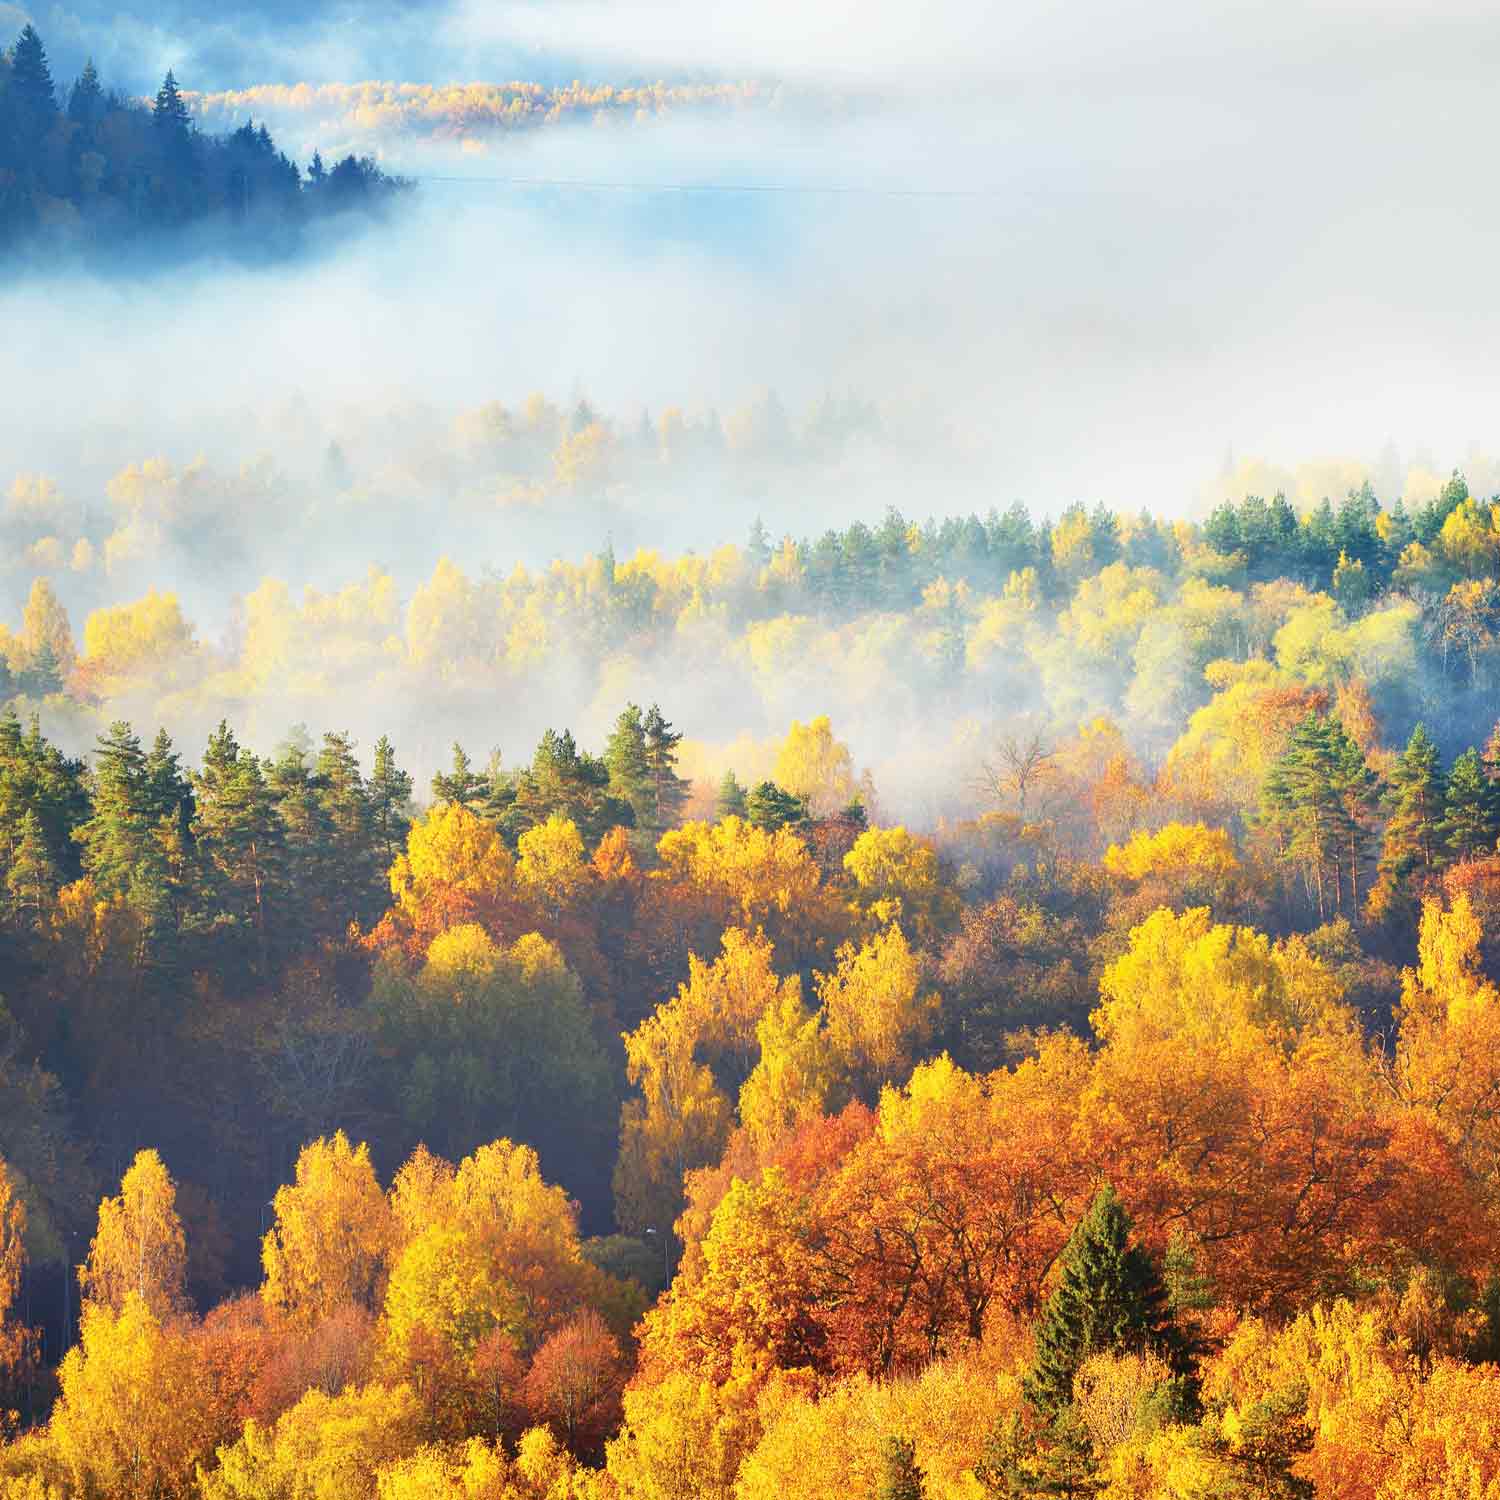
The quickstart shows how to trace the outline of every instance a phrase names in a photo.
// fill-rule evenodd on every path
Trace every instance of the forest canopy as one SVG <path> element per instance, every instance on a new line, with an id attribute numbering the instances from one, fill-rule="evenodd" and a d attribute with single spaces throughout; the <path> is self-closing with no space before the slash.
<path id="1" fill-rule="evenodd" d="M 1440 1474 L 1500 1483 L 1488 1426 L 1497 1342 L 1495 1032 L 1500 983 L 1500 510 L 1457 476 L 1411 508 L 1363 489 L 1299 511 L 1280 496 L 1221 504 L 1200 525 L 1075 506 L 1050 522 L 1020 508 L 917 525 L 896 514 L 803 540 L 764 532 L 704 555 L 612 554 L 476 577 L 447 559 L 406 598 L 383 572 L 332 596 L 263 583 L 222 643 L 207 641 L 170 591 L 97 606 L 79 628 L 45 574 L 2 639 L 8 702 L 0 716 L 0 1159 L 0 1347 L 15 1433 L 0 1455 L 0 1493 L 173 1495 L 826 1496 L 849 1476 L 885 1495 L 1430 1493 Z M 602 734 L 559 720 L 510 760 L 469 737 L 415 775 L 400 734 L 264 729 L 268 716 L 336 701 L 344 684 L 470 726 L 548 675 L 563 677 L 583 724 L 617 692 Z M 158 466 L 124 472 L 110 492 L 136 568 L 219 513 L 238 483 Z M 926 719 L 930 812 L 900 812 L 868 725 Z M 575 442 L 602 418 L 488 415 L 492 446 Z M 21 542 L 67 510 L 40 482 L 16 490 L 8 524 Z M 632 691 L 675 677 L 681 704 Z M 836 712 L 787 712 L 820 693 Z"/>

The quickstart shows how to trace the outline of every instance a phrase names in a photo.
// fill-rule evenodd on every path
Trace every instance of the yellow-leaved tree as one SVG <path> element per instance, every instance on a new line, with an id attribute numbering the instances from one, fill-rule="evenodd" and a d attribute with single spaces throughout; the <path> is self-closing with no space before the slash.
<path id="1" fill-rule="evenodd" d="M 856 776 L 850 748 L 834 736 L 829 717 L 824 714 L 804 724 L 795 720 L 777 753 L 772 778 L 781 788 L 806 801 L 812 814 L 818 817 L 826 816 L 846 806 L 869 788 Z"/>
<path id="2" fill-rule="evenodd" d="M 210 1398 L 187 1329 L 179 1323 L 162 1323 L 139 1293 L 130 1289 L 117 1310 L 102 1300 L 84 1304 L 79 1343 L 66 1354 L 58 1371 L 60 1394 L 48 1431 L 48 1444 L 69 1480 L 69 1493 L 123 1500 L 168 1500 L 195 1495 L 194 1469 L 226 1435 L 223 1416 Z"/>
<path id="3" fill-rule="evenodd" d="M 1124 845 L 1111 844 L 1103 856 L 1103 867 L 1112 875 L 1135 882 L 1159 875 L 1174 880 L 1203 879 L 1215 880 L 1235 872 L 1240 867 L 1231 839 L 1224 829 L 1210 827 L 1202 823 L 1186 824 L 1174 821 L 1151 833 L 1139 831 Z"/>
<path id="4" fill-rule="evenodd" d="M 760 1058 L 739 1092 L 740 1123 L 762 1151 L 801 1123 L 829 1110 L 841 1073 L 820 1012 L 810 1013 L 803 1001 L 799 985 L 792 989 L 790 981 L 759 1021 L 756 1030 Z"/>
<path id="5" fill-rule="evenodd" d="M 166 1318 L 185 1310 L 186 1243 L 182 1224 L 176 1209 L 176 1187 L 158 1153 L 152 1149 L 140 1151 L 123 1177 L 119 1196 L 102 1200 L 88 1261 L 78 1274 L 85 1299 L 119 1313 L 131 1292 L 138 1295 L 156 1318 Z"/>
<path id="6" fill-rule="evenodd" d="M 35 1330 L 18 1322 L 14 1316 L 26 1258 L 25 1239 L 27 1224 L 26 1208 L 7 1164 L 0 1159 L 0 1395 L 8 1402 L 14 1399 L 34 1366 L 37 1354 L 37 1335 Z"/>
<path id="7" fill-rule="evenodd" d="M 845 926 L 829 892 L 822 886 L 819 868 L 801 839 L 784 827 L 769 833 L 733 815 L 714 823 L 692 822 L 664 834 L 657 846 L 661 867 L 655 877 L 663 898 L 671 903 L 671 920 L 686 936 L 687 951 L 703 953 L 718 945 L 726 928 L 737 926 L 749 931 L 762 930 L 771 940 L 784 967 L 794 968 L 815 957 L 830 930 Z"/>
<path id="8" fill-rule="evenodd" d="M 623 1228 L 668 1234 L 683 1206 L 683 1174 L 720 1159 L 731 1125 L 731 1105 L 707 1066 L 695 1059 L 700 1024 L 676 999 L 660 1007 L 625 1038 L 628 1079 L 642 1094 L 622 1105 L 619 1156 L 614 1175 L 616 1216 Z"/>
<path id="9" fill-rule="evenodd" d="M 421 1441 L 420 1409 L 409 1387 L 371 1384 L 331 1396 L 320 1390 L 311 1390 L 271 1425 L 249 1420 L 237 1442 L 218 1448 L 216 1467 L 199 1473 L 201 1500 L 367 1500 L 375 1492 L 377 1471 L 411 1454 Z"/>
<path id="10" fill-rule="evenodd" d="M 519 859 L 514 870 L 518 883 L 554 917 L 571 907 L 586 887 L 593 873 L 580 832 L 572 820 L 555 812 L 548 819 L 523 833 L 518 840 Z"/>
<path id="11" fill-rule="evenodd" d="M 838 949 L 836 970 L 818 977 L 817 986 L 831 1047 L 845 1073 L 868 1093 L 886 1082 L 906 1077 L 936 1024 L 939 998 L 923 991 L 919 962 L 899 925 L 893 924 L 856 947 L 850 942 Z"/>
<path id="12" fill-rule="evenodd" d="M 439 804 L 410 826 L 406 851 L 396 857 L 388 876 L 400 919 L 415 932 L 428 935 L 476 916 L 486 917 L 513 891 L 515 864 L 498 830 L 457 802 Z"/>
<path id="13" fill-rule="evenodd" d="M 273 1201 L 275 1218 L 261 1245 L 265 1278 L 260 1294 L 267 1304 L 307 1328 L 347 1305 L 377 1309 L 384 1287 L 388 1259 L 395 1232 L 389 1204 L 376 1179 L 367 1145 L 352 1146 L 341 1130 L 330 1139 L 320 1138 L 302 1149 L 297 1162 L 295 1183 L 279 1188 Z"/>
<path id="14" fill-rule="evenodd" d="M 575 1206 L 562 1189 L 543 1180 L 535 1151 L 502 1138 L 480 1148 L 455 1168 L 420 1150 L 398 1174 L 392 1190 L 392 1209 L 401 1246 L 391 1273 L 379 1328 L 384 1378 L 409 1385 L 418 1396 L 429 1438 L 520 1430 L 514 1421 L 524 1358 L 581 1312 L 592 1309 L 612 1319 L 623 1332 L 636 1310 L 624 1288 L 583 1259 Z"/>
<path id="15" fill-rule="evenodd" d="M 1500 990 L 1484 976 L 1480 963 L 1481 925 L 1466 894 L 1460 894 L 1446 911 L 1438 901 L 1424 901 L 1420 927 L 1417 967 L 1403 971 L 1395 1076 L 1403 1099 L 1430 1116 L 1457 1145 L 1492 1194 L 1500 1181 Z"/>
<path id="16" fill-rule="evenodd" d="M 732 926 L 723 933 L 720 955 L 709 964 L 694 954 L 689 957 L 689 978 L 670 1004 L 682 1012 L 689 1028 L 696 1031 L 696 1047 L 702 1050 L 724 1088 L 733 1088 L 745 1078 L 755 1063 L 756 1029 L 763 1016 L 788 996 L 800 996 L 800 981 L 795 975 L 782 981 L 774 971 L 775 948 L 763 933 Z"/>
<path id="17" fill-rule="evenodd" d="M 1180 914 L 1161 907 L 1131 931 L 1128 950 L 1105 969 L 1100 981 L 1101 1004 L 1090 1019 L 1100 1037 L 1112 1041 L 1131 1033 L 1180 1036 L 1219 1041 L 1242 1025 L 1292 1043 L 1313 1032 L 1344 1032 L 1353 1024 L 1337 979 L 1296 937 L 1278 945 L 1254 928 L 1214 923 L 1208 908 L 1194 908 Z"/>
<path id="18" fill-rule="evenodd" d="M 873 828 L 862 833 L 844 859 L 844 867 L 855 882 L 855 909 L 876 927 L 899 923 L 924 944 L 955 926 L 961 908 L 957 893 L 943 880 L 936 851 L 928 841 L 915 837 L 902 826 Z"/>

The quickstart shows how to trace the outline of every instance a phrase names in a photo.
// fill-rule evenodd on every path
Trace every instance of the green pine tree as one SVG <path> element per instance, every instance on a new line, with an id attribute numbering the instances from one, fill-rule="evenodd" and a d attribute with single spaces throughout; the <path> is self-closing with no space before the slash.
<path id="1" fill-rule="evenodd" d="M 636 816 L 636 826 L 643 828 L 655 827 L 656 817 L 654 787 L 648 760 L 644 717 L 640 708 L 631 702 L 619 715 L 606 745 L 604 760 L 609 772 L 609 787 L 612 794 L 631 804 Z"/>
<path id="2" fill-rule="evenodd" d="M 886 1438 L 881 1455 L 881 1471 L 874 1493 L 874 1500 L 925 1500 L 926 1493 L 924 1472 L 916 1462 L 914 1442 L 893 1433 Z"/>
<path id="3" fill-rule="evenodd" d="M 83 848 L 83 867 L 100 895 L 106 898 L 126 896 L 135 880 L 137 867 L 146 857 L 153 826 L 148 807 L 145 773 L 145 757 L 140 741 L 127 722 L 116 721 L 98 738 L 92 780 L 92 815 L 72 835 Z"/>
<path id="4" fill-rule="evenodd" d="M 191 216 L 195 206 L 198 163 L 195 154 L 190 114 L 179 90 L 173 73 L 169 70 L 156 96 L 152 113 L 152 126 L 158 154 L 157 161 L 161 191 L 155 209 L 167 222 L 182 222 Z"/>
<path id="5" fill-rule="evenodd" d="M 73 880 L 81 867 L 81 849 L 71 835 L 90 816 L 91 808 L 86 785 L 86 770 L 82 763 L 66 757 L 42 735 L 36 715 L 24 731 L 12 705 L 0 712 L 0 830 L 16 829 L 27 812 L 35 812 L 62 880 Z M 5 842 L 4 832 L 0 832 L 0 846 Z"/>
<path id="6" fill-rule="evenodd" d="M 1360 910 L 1361 871 L 1367 863 L 1374 834 L 1373 823 L 1379 803 L 1379 778 L 1369 765 L 1359 745 L 1338 720 L 1334 719 L 1329 724 L 1329 744 L 1332 760 L 1332 786 L 1342 810 L 1338 831 L 1342 844 L 1338 860 L 1350 891 L 1350 911 L 1357 917 Z M 1339 903 L 1342 907 L 1342 884 Z"/>
<path id="7" fill-rule="evenodd" d="M 1345 853 L 1352 843 L 1348 807 L 1341 790 L 1343 726 L 1316 713 L 1307 715 L 1294 729 L 1284 750 L 1270 768 L 1262 788 L 1262 823 L 1274 830 L 1279 858 L 1299 871 L 1321 922 L 1327 919 L 1332 908 L 1342 904 L 1342 866 Z"/>
<path id="8" fill-rule="evenodd" d="M 165 729 L 160 729 L 143 764 L 143 783 L 148 817 L 153 826 L 167 822 L 185 833 L 191 822 L 192 800 L 191 787 L 181 768 L 180 759 Z"/>
<path id="9" fill-rule="evenodd" d="M 488 778 L 473 771 L 470 758 L 459 743 L 455 742 L 452 748 L 452 769 L 447 775 L 437 774 L 432 778 L 431 788 L 434 799 L 440 802 L 462 806 L 472 811 L 485 800 L 489 790 Z"/>
<path id="10" fill-rule="evenodd" d="M 716 805 L 716 817 L 719 821 L 730 816 L 745 818 L 747 814 L 747 800 L 745 791 L 733 770 L 727 770 L 720 784 Z"/>
<path id="11" fill-rule="evenodd" d="M 643 723 L 646 767 L 651 786 L 653 807 L 650 827 L 658 831 L 675 826 L 690 789 L 688 782 L 676 774 L 678 749 L 683 737 L 664 717 L 657 705 L 653 704 L 647 712 Z"/>
<path id="12" fill-rule="evenodd" d="M 797 830 L 808 822 L 808 809 L 805 801 L 780 787 L 772 781 L 763 781 L 746 796 L 746 817 L 751 824 L 771 833 L 785 826 Z"/>
<path id="13" fill-rule="evenodd" d="M 40 819 L 34 811 L 28 809 L 23 815 L 5 876 L 5 886 L 9 913 L 19 922 L 34 929 L 39 928 L 45 915 L 52 905 L 60 880 Z"/>
<path id="14" fill-rule="evenodd" d="M 202 768 L 193 778 L 195 808 L 192 829 L 195 850 L 204 873 L 200 896 L 208 921 L 226 919 L 231 925 L 254 934 L 262 972 L 266 972 L 274 893 L 279 890 L 284 829 L 264 770 L 257 756 L 241 750 L 227 724 L 221 723 L 209 740 Z"/>
<path id="15" fill-rule="evenodd" d="M 391 741 L 383 735 L 375 746 L 373 766 L 366 790 L 370 809 L 372 839 L 382 871 L 386 871 L 399 853 L 403 851 L 410 826 L 409 808 L 413 786 L 412 777 L 398 766 Z"/>
<path id="16" fill-rule="evenodd" d="M 610 772 L 604 760 L 579 749 L 571 731 L 546 730 L 529 765 L 515 778 L 515 799 L 500 824 L 512 845 L 526 831 L 556 814 L 570 819 L 591 848 L 612 826 L 635 827 L 635 810 L 630 802 L 612 791 Z"/>
<path id="17" fill-rule="evenodd" d="M 1471 747 L 1458 756 L 1450 770 L 1445 791 L 1445 813 L 1442 825 L 1442 833 L 1447 847 L 1457 859 L 1466 860 L 1494 853 L 1500 833 L 1500 790 L 1487 776 L 1479 752 Z"/>
<path id="18" fill-rule="evenodd" d="M 339 882 L 335 831 L 304 749 L 294 744 L 288 745 L 267 773 L 267 783 L 280 825 L 280 859 L 267 881 L 270 896 L 282 910 L 275 935 L 277 951 L 293 952 L 316 935 L 328 935 L 345 929 L 350 918 L 342 904 L 347 893 Z"/>
<path id="19" fill-rule="evenodd" d="M 1429 872 L 1439 867 L 1444 853 L 1443 826 L 1445 791 L 1438 750 L 1421 722 L 1414 729 L 1407 746 L 1391 771 L 1385 799 L 1389 812 L 1380 861 L 1380 875 L 1399 887 L 1413 872 Z"/>
<path id="20" fill-rule="evenodd" d="M 366 922 L 384 906 L 384 871 L 375 842 L 372 807 L 352 740 L 347 733 L 327 732 L 314 767 L 314 792 L 327 831 L 328 851 L 326 878 L 330 885 L 332 915 L 344 926 L 350 921 Z"/>
<path id="21" fill-rule="evenodd" d="M 1185 1343 L 1171 1316 L 1167 1289 L 1155 1264 L 1143 1250 L 1130 1244 L 1130 1219 L 1114 1191 L 1106 1186 L 1098 1192 L 1089 1210 L 1075 1228 L 1060 1260 L 1060 1279 L 1043 1312 L 1036 1331 L 1036 1354 L 1023 1386 L 1028 1402 L 1045 1418 L 1051 1418 L 1071 1403 L 1075 1373 L 1083 1362 L 1095 1353 L 1156 1351 L 1182 1375 L 1189 1370 Z"/>
<path id="22" fill-rule="evenodd" d="M 186 104 L 182 97 L 173 72 L 169 70 L 155 98 L 152 114 L 153 125 L 169 149 L 179 148 L 187 143 L 191 129 L 191 118 Z"/>
<path id="23" fill-rule="evenodd" d="M 19 674 L 18 687 L 24 695 L 37 699 L 44 699 L 60 691 L 63 685 L 63 673 L 53 643 L 44 639 L 35 649 L 23 671 Z"/>

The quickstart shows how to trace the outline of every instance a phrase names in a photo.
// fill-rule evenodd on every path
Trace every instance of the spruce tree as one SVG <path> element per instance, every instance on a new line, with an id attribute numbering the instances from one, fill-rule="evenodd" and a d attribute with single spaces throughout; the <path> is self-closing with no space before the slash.
<path id="1" fill-rule="evenodd" d="M 1185 1341 L 1171 1318 L 1167 1288 L 1155 1264 L 1143 1250 L 1130 1243 L 1130 1219 L 1114 1191 L 1106 1186 L 1099 1191 L 1086 1215 L 1079 1221 L 1062 1255 L 1060 1279 L 1041 1316 L 1036 1332 L 1036 1350 L 1033 1366 L 1022 1385 L 1029 1403 L 1049 1420 L 1072 1401 L 1075 1372 L 1093 1353 L 1156 1351 L 1183 1374 L 1187 1366 Z"/>
<path id="2" fill-rule="evenodd" d="M 189 139 L 191 127 L 190 115 L 185 102 L 181 96 L 173 71 L 169 70 L 155 98 L 152 114 L 153 125 L 168 150 L 181 149 Z"/>
<path id="3" fill-rule="evenodd" d="M 192 799 L 191 787 L 181 769 L 180 760 L 165 729 L 160 729 L 143 764 L 143 786 L 147 815 L 153 826 L 166 822 L 186 836 L 191 821 Z"/>
<path id="4" fill-rule="evenodd" d="M 276 871 L 271 894 L 286 896 L 284 920 L 276 934 L 280 945 L 292 950 L 306 937 L 345 928 L 350 917 L 338 915 L 344 894 L 337 877 L 337 859 L 333 826 L 321 800 L 317 782 L 302 747 L 289 744 L 267 773 L 267 783 L 280 825 L 282 857 Z"/>
<path id="5" fill-rule="evenodd" d="M 603 759 L 580 749 L 570 731 L 545 730 L 530 764 L 515 779 L 515 799 L 499 823 L 512 844 L 523 833 L 555 814 L 570 819 L 591 848 L 613 826 L 635 827 L 636 815 L 632 803 L 612 791 L 610 770 Z"/>
<path id="6" fill-rule="evenodd" d="M 1466 860 L 1494 853 L 1500 832 L 1500 789 L 1487 777 L 1479 752 L 1471 746 L 1457 758 L 1450 770 L 1445 791 L 1445 813 L 1441 831 L 1448 848 L 1456 858 Z"/>
<path id="7" fill-rule="evenodd" d="M 733 770 L 727 770 L 720 784 L 716 805 L 716 819 L 721 820 L 730 816 L 745 818 L 747 814 L 747 802 L 745 790 L 738 780 Z"/>
<path id="8" fill-rule="evenodd" d="M 19 676 L 18 685 L 22 693 L 32 698 L 43 699 L 60 691 L 63 685 L 63 670 L 52 642 L 44 639 L 32 653 L 29 661 Z"/>
<path id="9" fill-rule="evenodd" d="M 926 1491 L 923 1471 L 916 1462 L 914 1442 L 893 1433 L 886 1438 L 881 1455 L 881 1473 L 874 1492 L 875 1500 L 925 1500 Z"/>
<path id="10" fill-rule="evenodd" d="M 265 773 L 257 757 L 241 750 L 230 729 L 222 722 L 209 741 L 202 769 L 193 776 L 195 809 L 192 830 L 195 849 L 205 871 L 204 897 L 210 917 L 224 917 L 256 934 L 263 971 L 267 957 L 267 938 L 274 893 L 280 884 L 283 831 Z"/>
<path id="11" fill-rule="evenodd" d="M 66 757 L 42 735 L 36 715 L 24 732 L 13 706 L 0 710 L 0 829 L 15 828 L 28 810 L 37 814 L 53 858 L 64 880 L 74 879 L 80 868 L 80 847 L 72 837 L 74 830 L 90 817 L 91 807 L 86 787 L 86 770 L 82 763 Z"/>
<path id="12" fill-rule="evenodd" d="M 25 147 L 33 151 L 51 127 L 57 113 L 54 85 L 42 40 L 32 25 L 26 24 L 11 52 L 10 63 L 9 94 L 13 106 L 15 119 Z"/>
<path id="13" fill-rule="evenodd" d="M 173 73 L 169 70 L 156 97 L 152 113 L 152 125 L 157 144 L 162 174 L 165 182 L 167 213 L 170 218 L 183 219 L 189 217 L 194 206 L 194 179 L 196 172 L 190 114 L 180 93 Z"/>

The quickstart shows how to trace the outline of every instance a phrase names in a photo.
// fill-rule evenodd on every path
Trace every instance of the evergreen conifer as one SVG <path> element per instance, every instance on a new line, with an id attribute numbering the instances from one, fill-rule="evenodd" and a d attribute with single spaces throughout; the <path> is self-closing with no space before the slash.
<path id="1" fill-rule="evenodd" d="M 1041 1316 L 1037 1330 L 1034 1365 L 1022 1384 L 1029 1403 L 1047 1419 L 1071 1403 L 1076 1371 L 1094 1353 L 1156 1351 L 1181 1373 L 1186 1373 L 1185 1342 L 1171 1318 L 1167 1288 L 1155 1264 L 1141 1248 L 1130 1243 L 1130 1220 L 1116 1193 L 1107 1186 L 1100 1190 L 1087 1213 L 1075 1228 L 1061 1258 L 1061 1277 Z"/>
<path id="2" fill-rule="evenodd" d="M 1469 859 L 1493 853 L 1500 833 L 1500 789 L 1487 777 L 1479 752 L 1471 746 L 1455 760 L 1447 779 L 1442 833 L 1448 848 L 1457 859 Z"/>

